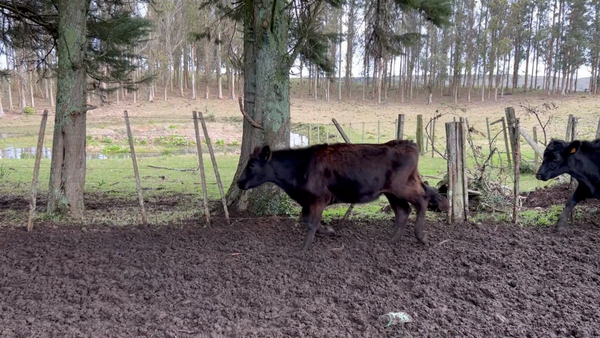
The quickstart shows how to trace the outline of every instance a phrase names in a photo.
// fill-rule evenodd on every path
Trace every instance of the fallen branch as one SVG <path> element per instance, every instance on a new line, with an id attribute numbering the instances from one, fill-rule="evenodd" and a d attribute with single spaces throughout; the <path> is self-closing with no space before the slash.
<path id="1" fill-rule="evenodd" d="M 240 96 L 238 101 L 239 103 L 240 110 L 245 119 L 254 127 L 262 130 L 263 128 L 260 124 L 253 120 L 252 117 L 249 116 L 244 107 L 243 101 L 243 97 Z"/>
<path id="2" fill-rule="evenodd" d="M 172 171 L 188 172 L 197 171 L 198 169 L 198 167 L 194 168 L 188 168 L 184 169 L 167 167 L 162 166 L 150 165 L 146 165 L 149 167 L 157 169 L 174 170 Z"/>

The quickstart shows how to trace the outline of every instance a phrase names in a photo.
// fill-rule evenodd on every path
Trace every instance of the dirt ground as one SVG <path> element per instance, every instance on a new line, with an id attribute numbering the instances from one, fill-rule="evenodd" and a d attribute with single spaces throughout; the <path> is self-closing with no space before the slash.
<path id="1" fill-rule="evenodd" d="M 393 230 L 391 221 L 330 223 L 338 232 L 338 237 L 318 237 L 312 250 L 306 253 L 297 252 L 306 232 L 295 220 L 287 217 L 261 218 L 236 215 L 231 225 L 218 218 L 211 227 L 198 226 L 199 220 L 163 227 L 58 226 L 50 222 L 38 224 L 30 234 L 21 227 L 0 228 L 0 337 L 378 337 L 600 337 L 600 226 L 575 223 L 563 237 L 542 226 L 523 228 L 506 224 L 454 225 L 429 221 L 426 228 L 431 244 L 425 248 L 415 240 L 411 227 L 398 246 L 388 243 Z M 2 196 L 1 208 L 26 210 L 26 201 Z M 398 312 L 409 314 L 411 322 L 391 321 L 384 315 Z M 96 201 L 95 208 L 118 207 L 113 203 Z"/>

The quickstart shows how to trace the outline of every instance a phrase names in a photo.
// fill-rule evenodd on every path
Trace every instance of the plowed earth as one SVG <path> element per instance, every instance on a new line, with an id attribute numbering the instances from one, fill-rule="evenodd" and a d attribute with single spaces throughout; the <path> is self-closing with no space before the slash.
<path id="1" fill-rule="evenodd" d="M 29 234 L 22 227 L 0 228 L 0 337 L 451 337 L 600 337 L 600 227 L 590 224 L 570 224 L 566 235 L 557 235 L 550 228 L 520 227 L 506 224 L 448 225 L 441 222 L 428 222 L 429 247 L 424 247 L 415 240 L 411 226 L 398 246 L 389 243 L 393 230 L 391 221 L 331 223 L 338 233 L 336 237 L 318 237 L 312 249 L 305 253 L 297 252 L 306 232 L 293 218 L 255 218 L 236 215 L 237 219 L 230 225 L 219 219 L 210 228 L 184 223 L 165 227 L 58 227 L 50 223 L 40 224 Z M 404 323 L 389 313 L 406 313 L 412 321 Z M 16 200 L 14 205 L 5 200 L 3 207 L 23 208 Z"/>

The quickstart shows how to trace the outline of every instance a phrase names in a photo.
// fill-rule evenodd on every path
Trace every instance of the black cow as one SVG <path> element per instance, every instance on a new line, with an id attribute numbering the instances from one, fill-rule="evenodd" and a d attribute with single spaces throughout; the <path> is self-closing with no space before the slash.
<path id="1" fill-rule="evenodd" d="M 447 210 L 448 206 L 447 200 L 421 181 L 418 170 L 419 153 L 416 144 L 411 141 L 391 141 L 384 144 L 322 144 L 300 149 L 290 149 L 271 151 L 270 146 L 257 147 L 251 156 L 245 169 L 237 183 L 238 187 L 244 190 L 253 188 L 268 182 L 275 183 L 302 206 L 302 219 L 307 223 L 308 231 L 302 250 L 310 248 L 321 221 L 322 213 L 326 206 L 337 203 L 364 203 L 376 200 L 382 193 L 387 197 L 394 212 L 397 229 L 392 242 L 398 242 L 403 234 L 411 209 L 409 203 L 416 207 L 417 217 L 414 233 L 420 242 L 426 243 L 426 236 L 424 232 L 425 212 L 430 202 L 443 210 Z"/>
<path id="2" fill-rule="evenodd" d="M 582 141 L 576 140 L 569 143 L 561 140 L 552 139 L 545 150 L 544 155 L 543 162 L 536 176 L 537 179 L 545 181 L 566 173 L 572 176 L 578 182 L 578 186 L 568 201 L 565 208 L 561 214 L 556 226 L 556 230 L 560 232 L 564 231 L 567 225 L 567 218 L 577 203 L 587 198 L 593 197 L 600 198 L 600 139 L 592 141 Z"/>

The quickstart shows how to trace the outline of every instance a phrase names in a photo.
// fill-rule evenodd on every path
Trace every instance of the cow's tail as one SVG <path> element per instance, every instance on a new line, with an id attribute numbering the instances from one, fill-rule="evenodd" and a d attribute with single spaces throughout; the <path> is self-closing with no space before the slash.
<path id="1" fill-rule="evenodd" d="M 422 183 L 426 195 L 429 200 L 429 208 L 433 210 L 447 211 L 449 207 L 449 204 L 447 199 L 436 191 L 435 189 L 424 183 Z"/>

